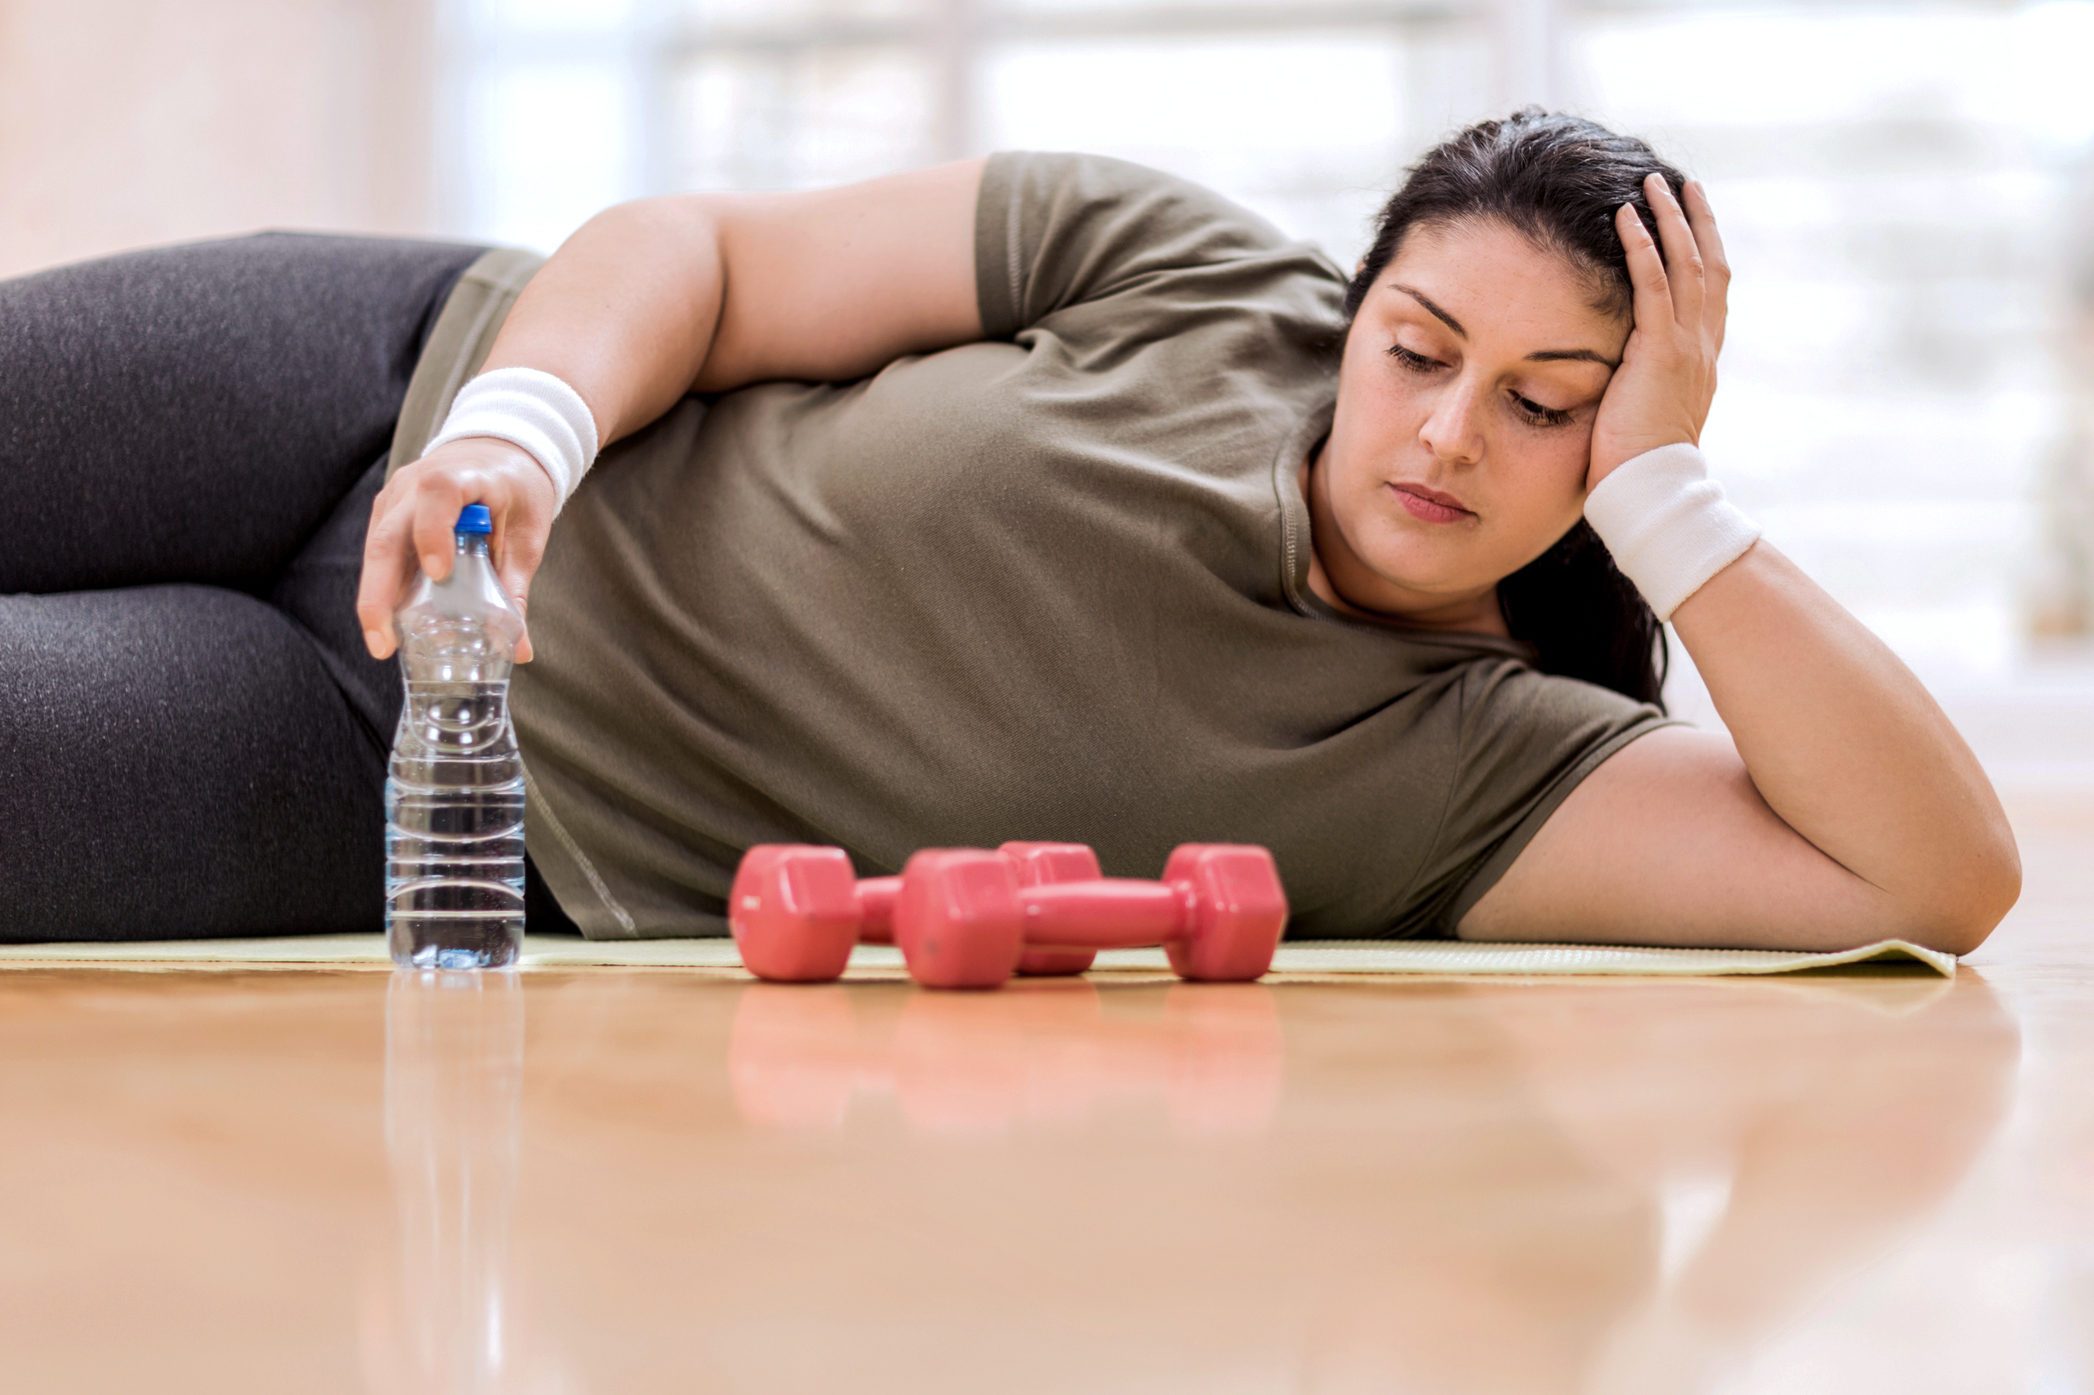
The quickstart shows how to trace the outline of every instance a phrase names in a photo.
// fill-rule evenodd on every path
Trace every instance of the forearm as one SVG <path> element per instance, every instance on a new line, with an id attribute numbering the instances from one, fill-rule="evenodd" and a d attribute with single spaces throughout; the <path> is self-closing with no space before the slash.
<path id="1" fill-rule="evenodd" d="M 716 225 L 698 198 L 687 196 L 636 200 L 608 208 L 583 224 L 539 267 L 516 299 L 481 368 L 534 367 L 556 375 L 574 387 L 588 405 L 598 427 L 600 449 L 654 421 L 687 394 L 710 349 L 725 296 Z"/>
<path id="2" fill-rule="evenodd" d="M 2020 860 L 2004 810 L 1978 760 L 1923 685 L 1890 649 L 1763 536 L 1678 605 L 1670 620 L 1691 655 L 1762 799 L 1813 845 L 1928 923 L 1989 931 L 2019 894 Z"/>

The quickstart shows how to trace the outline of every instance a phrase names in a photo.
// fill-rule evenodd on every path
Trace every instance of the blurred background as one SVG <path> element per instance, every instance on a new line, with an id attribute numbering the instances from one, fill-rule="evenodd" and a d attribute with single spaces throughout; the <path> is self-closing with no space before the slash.
<path id="1" fill-rule="evenodd" d="M 2094 103 L 2086 99 L 2094 0 L 1740 3 L 1712 0 L 341 0 L 0 0 L 0 276 L 143 244 L 285 226 L 511 241 L 549 251 L 591 213 L 623 199 L 691 188 L 772 189 L 844 182 L 1003 147 L 1092 149 L 1173 169 L 1212 185 L 1352 265 L 1376 209 L 1421 151 L 1466 123 L 1536 101 L 1639 135 L 1710 188 L 1736 272 L 1722 383 L 1703 443 L 1732 498 L 1918 672 L 1984 758 L 2019 819 L 2094 812 Z M 1676 636 L 1669 705 L 1708 725 L 1721 724 Z"/>

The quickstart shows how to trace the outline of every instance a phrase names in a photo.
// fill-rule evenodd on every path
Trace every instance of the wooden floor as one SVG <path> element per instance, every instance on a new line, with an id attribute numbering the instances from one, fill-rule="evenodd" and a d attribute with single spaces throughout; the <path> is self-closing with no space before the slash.
<path id="1" fill-rule="evenodd" d="M 2038 811 L 2021 824 L 2030 893 L 1953 982 L 1918 971 L 1687 981 L 1520 979 L 1215 986 L 1063 981 L 980 995 L 938 995 L 891 983 L 792 988 L 642 971 L 551 971 L 434 983 L 370 972 L 161 973 L 25 970 L 0 976 L 0 1388 L 17 1391 L 519 1392 L 1405 1392 L 2072 1392 L 2094 1390 L 2094 996 L 2088 828 Z"/>

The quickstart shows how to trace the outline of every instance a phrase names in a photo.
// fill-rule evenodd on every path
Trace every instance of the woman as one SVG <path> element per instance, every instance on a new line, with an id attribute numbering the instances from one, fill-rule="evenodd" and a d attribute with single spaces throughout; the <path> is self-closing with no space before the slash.
<path id="1" fill-rule="evenodd" d="M 422 553 L 440 575 L 460 505 L 489 504 L 501 574 L 530 612 L 511 702 L 527 765 L 529 858 L 567 915 L 592 937 L 725 933 L 724 894 L 742 849 L 760 841 L 840 844 L 864 875 L 895 871 L 916 847 L 1033 838 L 1089 842 L 1109 875 L 1153 875 L 1179 841 L 1260 842 L 1275 851 L 1299 938 L 1400 935 L 1820 947 L 1900 935 L 1959 952 L 1977 944 L 2018 896 L 2019 859 L 1981 768 L 1913 676 L 1696 477 L 1729 276 L 1708 203 L 1639 142 L 1533 108 L 1462 131 L 1417 164 L 1350 278 L 1309 244 L 1191 181 L 1108 156 L 1014 150 L 834 190 L 643 199 L 592 218 L 545 263 L 504 248 L 474 261 L 445 300 L 407 391 L 369 523 L 357 606 L 373 663 L 393 654 L 390 620 Z M 551 375 L 586 409 L 587 475 L 487 434 L 426 446 L 468 375 L 522 367 Z M 1661 618 L 1673 618 L 1737 740 L 1694 730 L 1659 704 Z M 1627 578 L 1581 513 L 1598 485 L 1633 461 L 1612 492 Z M 380 867 L 372 856 L 365 900 L 345 881 L 338 924 L 372 925 Z M 378 822 L 307 803 L 345 847 Z M 43 793 L 45 815 L 10 827 L 61 827 L 62 795 Z M 190 910 L 178 933 L 234 933 Z"/>

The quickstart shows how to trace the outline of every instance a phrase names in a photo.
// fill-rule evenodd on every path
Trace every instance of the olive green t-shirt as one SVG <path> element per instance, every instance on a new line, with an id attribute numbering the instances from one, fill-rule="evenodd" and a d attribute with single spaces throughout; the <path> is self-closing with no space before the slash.
<path id="1" fill-rule="evenodd" d="M 1535 671 L 1531 646 L 1494 636 L 1426 632 L 1337 612 L 1309 591 L 1310 523 L 1300 472 L 1332 422 L 1346 276 L 1322 250 L 1196 182 L 1136 163 L 1091 153 L 1003 150 L 988 158 L 973 230 L 983 341 L 902 357 L 857 382 L 771 381 L 685 397 L 649 427 L 606 447 L 558 517 L 530 595 L 534 661 L 514 670 L 510 700 L 527 773 L 527 847 L 562 906 L 591 938 L 727 934 L 725 898 L 742 852 L 763 841 L 840 845 L 861 875 L 894 874 L 916 849 L 1029 839 L 1089 843 L 1109 876 L 1154 877 L 1180 842 L 1249 842 L 1272 850 L 1290 903 L 1293 939 L 1447 935 L 1581 778 L 1636 735 L 1684 721 L 1597 685 Z M 394 459 L 416 459 L 539 258 L 499 248 L 448 299 L 403 408 Z"/>

